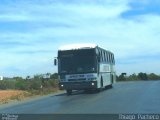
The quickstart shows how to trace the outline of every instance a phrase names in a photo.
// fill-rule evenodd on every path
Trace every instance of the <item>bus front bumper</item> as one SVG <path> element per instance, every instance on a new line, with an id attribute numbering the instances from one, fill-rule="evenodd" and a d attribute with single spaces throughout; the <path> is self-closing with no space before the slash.
<path id="1" fill-rule="evenodd" d="M 63 89 L 68 90 L 66 89 L 75 90 L 82 90 L 89 89 L 93 89 L 97 88 L 97 81 L 86 81 L 88 82 L 84 81 L 86 82 L 60 82 L 59 85 L 60 90 L 65 90 Z"/>

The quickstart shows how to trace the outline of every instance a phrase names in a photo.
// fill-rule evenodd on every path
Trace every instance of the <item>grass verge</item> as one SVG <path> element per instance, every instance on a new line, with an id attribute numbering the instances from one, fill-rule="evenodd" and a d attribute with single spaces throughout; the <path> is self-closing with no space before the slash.
<path id="1" fill-rule="evenodd" d="M 27 98 L 30 98 L 36 96 L 41 96 L 49 94 L 56 93 L 60 91 L 58 88 L 53 88 L 55 89 L 51 88 L 53 89 L 49 89 L 33 90 L 24 91 L 22 90 L 0 90 L 0 104 L 4 104 L 8 103 L 12 101 L 19 101 L 23 100 Z"/>

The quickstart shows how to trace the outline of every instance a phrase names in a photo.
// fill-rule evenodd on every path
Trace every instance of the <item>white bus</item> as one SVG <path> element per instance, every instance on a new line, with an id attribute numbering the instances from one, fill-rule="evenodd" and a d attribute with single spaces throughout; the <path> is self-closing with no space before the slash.
<path id="1" fill-rule="evenodd" d="M 59 85 L 59 88 L 62 89 L 66 90 L 66 91 L 69 96 L 72 92 L 72 90 L 99 90 L 99 89 L 107 87 L 107 86 L 112 87 L 112 85 L 116 80 L 115 64 L 114 55 L 113 53 L 107 50 L 103 49 L 98 46 L 94 44 L 75 44 L 73 45 L 68 45 L 60 47 L 58 51 L 58 56 L 56 60 L 55 58 L 55 65 L 58 64 Z M 58 63 L 57 61 L 58 58 Z"/>

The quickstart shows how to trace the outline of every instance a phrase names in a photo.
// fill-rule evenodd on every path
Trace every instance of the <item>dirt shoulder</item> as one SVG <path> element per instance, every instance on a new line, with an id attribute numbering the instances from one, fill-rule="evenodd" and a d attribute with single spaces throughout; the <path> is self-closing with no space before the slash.
<path id="1" fill-rule="evenodd" d="M 32 98 L 39 96 L 47 95 L 46 93 L 44 94 L 45 93 L 38 94 L 40 93 L 36 94 L 38 93 L 35 94 L 34 92 L 34 94 L 30 92 L 21 90 L 0 90 L 0 104 L 5 104 L 10 103 L 14 101 L 20 101 Z M 50 93 L 48 94 L 58 93 L 62 91 L 56 90 L 54 91 L 53 91 Z"/>
<path id="2" fill-rule="evenodd" d="M 14 100 L 22 100 L 31 95 L 30 94 L 30 93 L 25 91 L 19 90 L 0 90 L 0 104 L 2 104 L 7 103 Z"/>

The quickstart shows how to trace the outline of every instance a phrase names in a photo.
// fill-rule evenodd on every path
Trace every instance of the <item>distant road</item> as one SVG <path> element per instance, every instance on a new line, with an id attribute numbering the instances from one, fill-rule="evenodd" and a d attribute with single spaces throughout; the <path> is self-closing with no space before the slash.
<path id="1" fill-rule="evenodd" d="M 17 113 L 15 114 L 23 113 L 27 114 L 32 113 L 30 114 L 37 113 L 35 114 L 42 113 L 86 113 L 139 113 L 160 113 L 160 81 L 139 81 L 137 82 L 122 82 L 114 84 L 112 89 L 104 90 L 99 93 L 87 93 L 82 91 L 73 93 L 73 95 L 69 96 L 68 96 L 64 93 L 59 94 L 55 95 L 50 95 L 41 97 L 41 98 L 24 101 L 13 104 L 7 105 L 1 105 L 0 108 L 0 113 Z"/>

